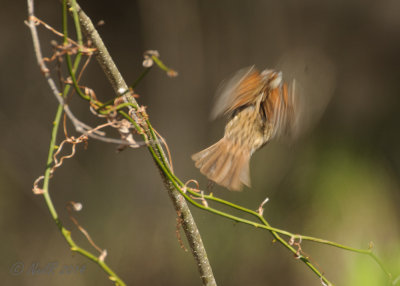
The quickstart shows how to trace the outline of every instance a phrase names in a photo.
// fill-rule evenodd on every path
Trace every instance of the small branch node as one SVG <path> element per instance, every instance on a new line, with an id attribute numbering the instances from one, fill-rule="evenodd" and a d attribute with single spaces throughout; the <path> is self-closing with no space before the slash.
<path id="1" fill-rule="evenodd" d="M 372 250 L 374 247 L 374 243 L 371 241 L 370 240 L 368 247 L 369 250 Z"/>
<path id="2" fill-rule="evenodd" d="M 263 205 L 264 206 L 269 200 L 268 196 L 260 205 L 257 211 L 260 216 L 262 216 L 264 211 Z"/>
<path id="3" fill-rule="evenodd" d="M 101 114 L 97 112 L 95 107 L 91 105 L 89 107 L 90 112 L 94 115 L 100 118 L 105 118 L 109 116 L 107 115 Z"/>
<path id="4" fill-rule="evenodd" d="M 185 184 L 183 188 L 185 190 L 182 192 L 186 193 L 187 188 L 190 183 L 194 183 L 196 186 L 195 190 L 194 188 L 191 188 L 191 190 L 198 193 L 199 192 L 200 192 L 199 188 L 199 184 L 197 180 L 193 179 L 189 179 L 191 180 L 188 180 Z"/>
<path id="5" fill-rule="evenodd" d="M 43 180 L 44 178 L 44 176 L 42 175 L 38 177 L 34 182 L 33 188 L 32 190 L 35 195 L 40 195 L 44 194 L 45 191 L 42 189 L 38 187 L 39 182 Z"/>
<path id="6" fill-rule="evenodd" d="M 99 257 L 98 256 L 99 261 L 104 262 L 107 255 L 107 251 L 105 248 L 101 253 Z"/>
<path id="7" fill-rule="evenodd" d="M 209 207 L 207 200 L 204 197 L 204 191 L 201 191 L 201 197 L 196 197 L 191 195 L 191 198 L 197 200 L 201 200 L 203 206 L 207 208 Z"/>
<path id="8" fill-rule="evenodd" d="M 167 71 L 167 75 L 170 77 L 177 77 L 178 76 L 178 72 L 177 72 L 174 70 L 171 69 Z"/>
<path id="9" fill-rule="evenodd" d="M 152 59 L 150 58 L 152 57 L 146 57 L 145 55 L 145 60 L 144 58 L 142 65 L 144 66 L 142 67 L 149 68 L 152 66 L 153 66 L 154 63 Z"/>
<path id="10" fill-rule="evenodd" d="M 74 211 L 78 212 L 82 210 L 83 206 L 82 203 L 78 202 L 71 201 L 68 203 L 70 203 Z"/>
<path id="11" fill-rule="evenodd" d="M 301 246 L 302 241 L 302 237 L 297 235 L 291 237 L 288 243 L 292 246 L 296 246 L 297 248 L 297 252 L 296 250 L 295 257 L 297 259 L 301 259 L 299 258 L 303 257 L 303 252 Z M 296 242 L 296 239 L 298 239 L 298 242 Z M 306 258 L 308 259 L 307 256 Z"/>

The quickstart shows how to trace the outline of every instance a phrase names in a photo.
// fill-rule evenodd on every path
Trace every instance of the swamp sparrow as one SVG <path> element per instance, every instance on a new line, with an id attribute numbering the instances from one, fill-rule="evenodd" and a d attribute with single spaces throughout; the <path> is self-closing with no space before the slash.
<path id="1" fill-rule="evenodd" d="M 195 162 L 195 166 L 209 179 L 231 190 L 241 190 L 243 184 L 250 187 L 249 163 L 251 155 L 274 138 L 288 132 L 293 126 L 296 110 L 294 94 L 294 82 L 289 86 L 282 80 L 282 72 L 267 69 L 261 72 L 252 67 L 238 72 L 226 85 L 217 101 L 212 114 L 214 118 L 223 113 L 229 115 L 229 120 L 226 126 L 223 138 L 213 145 L 202 151 L 193 155 L 192 158 Z"/>

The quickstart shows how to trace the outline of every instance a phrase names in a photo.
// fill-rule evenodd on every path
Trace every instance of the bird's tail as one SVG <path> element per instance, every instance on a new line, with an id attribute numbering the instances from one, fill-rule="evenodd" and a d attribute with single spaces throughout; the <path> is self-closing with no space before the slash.
<path id="1" fill-rule="evenodd" d="M 250 150 L 232 142 L 225 138 L 222 138 L 221 140 L 204 150 L 192 155 L 192 158 L 195 162 L 195 166 L 201 170 L 199 171 L 209 179 L 231 190 L 237 191 L 242 189 L 242 185 L 250 186 L 249 165 L 250 156 L 251 156 Z"/>

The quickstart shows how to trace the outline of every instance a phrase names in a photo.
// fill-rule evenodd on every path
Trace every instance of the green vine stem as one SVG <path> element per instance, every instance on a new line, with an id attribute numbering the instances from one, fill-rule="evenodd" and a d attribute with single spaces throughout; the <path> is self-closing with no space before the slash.
<path id="1" fill-rule="evenodd" d="M 333 285 L 309 260 L 306 256 L 299 255 L 298 251 L 279 235 L 280 234 L 287 236 L 292 239 L 296 239 L 304 241 L 308 240 L 314 242 L 332 246 L 353 252 L 370 256 L 375 261 L 390 280 L 392 280 L 392 275 L 386 268 L 378 257 L 373 253 L 372 248 L 368 249 L 358 249 L 327 240 L 298 234 L 294 234 L 290 232 L 276 228 L 270 226 L 263 216 L 257 212 L 216 197 L 212 195 L 205 195 L 199 192 L 199 190 L 188 188 L 173 174 L 169 167 L 168 161 L 166 160 L 165 155 L 160 158 L 157 155 L 153 147 L 149 146 L 149 149 L 155 159 L 156 162 L 172 184 L 185 198 L 188 201 L 195 206 L 202 209 L 229 219 L 256 227 L 257 228 L 262 228 L 270 231 L 274 238 L 287 248 L 303 262 L 328 285 Z M 249 214 L 254 216 L 262 222 L 262 224 L 249 220 L 241 218 L 208 206 L 209 205 L 200 204 L 188 195 L 187 192 L 196 197 L 208 201 L 213 201 L 222 204 Z M 153 140 L 156 142 L 156 148 L 162 149 L 160 144 L 149 121 L 147 120 L 149 130 Z M 124 116 L 134 124 L 134 120 L 125 113 Z M 149 140 L 146 136 L 144 139 Z"/>
<path id="2" fill-rule="evenodd" d="M 137 103 L 134 98 L 130 97 L 128 102 L 99 111 L 104 114 L 116 110 L 133 124 L 139 134 L 141 134 L 156 164 L 159 168 L 167 188 L 176 208 L 179 214 L 183 209 L 184 224 L 186 219 L 188 220 L 187 225 L 184 225 L 185 233 L 187 234 L 187 229 L 194 221 L 182 205 L 181 197 L 193 205 L 199 208 L 234 221 L 239 222 L 270 231 L 274 238 L 303 262 L 327 285 L 333 285 L 310 261 L 307 257 L 303 256 L 301 252 L 293 246 L 292 241 L 297 239 L 300 243 L 305 240 L 332 246 L 349 251 L 370 256 L 379 266 L 387 276 L 390 281 L 392 281 L 392 277 L 379 258 L 373 253 L 372 248 L 368 249 L 358 249 L 350 247 L 334 242 L 314 237 L 291 233 L 287 231 L 272 227 L 266 220 L 261 213 L 232 203 L 216 197 L 212 194 L 206 195 L 197 189 L 189 188 L 175 176 L 171 169 L 158 138 L 145 113 L 137 112 L 139 108 Z M 97 58 L 109 78 L 112 85 L 118 96 L 122 96 L 120 90 L 127 90 L 127 86 L 108 53 L 104 53 L 105 48 L 98 34 L 90 20 L 83 12 L 74 0 L 67 0 L 72 7 L 73 16 L 76 26 L 78 20 L 98 50 Z M 202 257 L 195 256 L 202 276 L 204 285 L 216 285 L 208 260 L 202 265 Z M 260 222 L 254 221 L 236 216 L 230 214 L 209 206 L 207 202 L 213 202 L 231 207 L 232 208 L 251 215 Z M 91 100 L 86 96 L 82 95 L 76 80 L 72 64 L 68 64 L 74 88 L 81 97 L 86 100 Z M 141 121 L 145 122 L 145 130 L 127 113 L 121 110 L 127 107 L 134 109 L 136 115 Z M 158 57 L 152 56 L 152 58 L 159 67 L 167 72 L 172 71 L 159 60 Z M 191 237 L 187 235 L 193 253 L 196 247 L 204 248 L 200 239 L 200 246 L 196 245 L 197 242 L 193 242 Z M 102 109 L 108 107 L 112 102 L 107 103 L 94 102 Z M 141 79 L 146 75 L 150 68 L 147 68 L 134 84 L 135 87 Z M 78 43 L 82 44 L 82 38 L 77 35 Z M 52 204 L 48 204 L 53 216 L 52 208 L 55 214 L 54 207 L 50 208 Z M 66 238 L 71 236 L 64 230 Z M 289 237 L 287 242 L 281 235 Z M 204 278 L 204 273 L 208 273 L 207 279 Z M 204 272 L 207 267 L 209 268 L 209 272 Z M 90 256 L 85 255 L 90 259 L 93 260 Z M 198 232 L 197 227 L 193 228 Z M 65 30 L 63 35 L 67 35 Z M 82 254 L 86 251 L 81 250 Z"/>
<path id="3" fill-rule="evenodd" d="M 71 232 L 64 227 L 55 208 L 49 192 L 49 184 L 51 176 L 51 171 L 53 163 L 54 163 L 53 156 L 56 150 L 56 140 L 64 108 L 64 104 L 59 104 L 53 123 L 46 168 L 43 181 L 42 194 L 46 204 L 52 217 L 63 236 L 69 245 L 71 250 L 84 256 L 96 263 L 109 275 L 110 280 L 114 281 L 116 285 L 120 285 L 122 286 L 126 285 L 104 261 L 104 260 L 94 255 L 88 251 L 78 246 L 72 238 L 71 236 Z M 34 15 L 34 9 L 33 0 L 27 0 L 29 18 L 27 22 L 32 34 L 35 52 L 38 57 L 38 62 L 42 70 L 47 70 L 41 57 L 40 47 L 35 24 L 33 21 Z M 71 70 L 74 74 L 79 65 L 81 55 L 77 54 L 73 66 L 71 62 Z M 69 91 L 70 86 L 66 85 L 63 91 L 63 98 L 65 98 Z M 63 7 L 63 16 L 66 16 L 66 4 Z M 63 17 L 63 26 L 66 27 L 66 17 Z M 49 77 L 48 73 L 44 76 Z M 55 87 L 52 86 L 53 92 Z M 79 26 L 78 22 L 75 23 Z"/>
<path id="4" fill-rule="evenodd" d="M 198 229 L 189 208 L 186 202 L 179 193 L 163 175 L 164 180 L 164 184 L 173 203 L 177 212 L 180 216 L 182 221 L 182 227 L 188 240 L 192 254 L 195 258 L 203 285 L 216 285 L 215 280 L 209 260 Z M 90 19 L 76 3 L 72 0 L 67 0 L 68 4 L 78 13 L 79 21 L 82 28 L 96 49 L 95 55 L 97 60 L 108 78 L 117 96 L 123 96 L 126 103 L 129 103 L 129 110 L 136 110 L 138 105 L 135 99 L 127 93 L 128 87 L 118 70 L 109 53 Z M 164 156 L 162 148 L 157 148 L 158 152 L 153 154 L 159 157 Z M 155 143 L 151 141 L 147 141 L 150 150 Z M 135 123 L 132 124 L 137 128 L 139 133 L 143 130 Z M 119 114 L 124 114 L 121 109 Z M 143 137 L 148 137 L 144 133 Z M 74 83 L 75 89 L 77 87 Z"/>
<path id="5" fill-rule="evenodd" d="M 392 278 L 392 275 L 386 268 L 378 257 L 373 253 L 372 248 L 368 249 L 358 249 L 327 240 L 298 234 L 294 234 L 277 228 L 271 227 L 270 225 L 261 214 L 253 210 L 237 205 L 225 200 L 216 197 L 212 195 L 205 195 L 198 190 L 189 188 L 185 188 L 185 186 L 172 172 L 169 168 L 165 156 L 161 160 L 157 160 L 157 162 L 162 168 L 170 180 L 174 185 L 190 203 L 201 209 L 206 210 L 213 213 L 235 221 L 254 226 L 254 227 L 269 230 L 274 237 L 276 239 L 293 253 L 298 256 L 297 250 L 295 249 L 278 234 L 281 234 L 287 236 L 292 239 L 296 239 L 304 241 L 310 241 L 332 246 L 353 252 L 370 256 L 379 266 L 391 282 Z M 205 205 L 199 203 L 186 194 L 186 190 L 192 195 L 207 201 L 207 200 L 219 203 L 252 215 L 262 222 L 262 224 L 223 212 Z M 307 257 L 301 256 L 299 258 L 316 274 L 326 283 L 329 285 L 334 285 L 326 279 L 310 262 Z M 150 123 L 149 128 L 153 136 L 155 140 L 155 135 Z"/>
<path id="6" fill-rule="evenodd" d="M 145 133 L 141 133 L 141 128 L 137 129 L 142 135 L 144 140 L 148 143 L 148 148 L 154 160 L 162 172 L 164 178 L 166 178 L 168 184 L 173 186 L 186 200 L 195 206 L 202 209 L 232 220 L 268 230 L 269 230 L 276 240 L 296 255 L 299 254 L 297 250 L 279 235 L 285 235 L 292 239 L 306 240 L 332 246 L 357 253 L 367 255 L 371 257 L 377 263 L 391 281 L 391 275 L 371 249 L 358 249 L 350 247 L 326 240 L 313 237 L 290 233 L 290 232 L 271 227 L 262 215 L 254 211 L 213 196 L 214 195 L 204 195 L 197 190 L 189 188 L 185 188 L 185 185 L 174 175 L 169 166 L 169 162 L 166 158 L 161 145 L 148 119 L 143 117 L 140 119 L 145 120 L 147 129 Z M 256 222 L 238 217 L 200 203 L 191 197 L 196 197 L 208 201 L 212 201 L 229 206 L 233 208 L 252 215 L 256 217 L 261 223 Z M 308 259 L 300 254 L 298 258 L 302 261 L 319 277 L 328 285 L 333 285 Z M 157 64 L 161 68 L 166 71 L 171 70 L 155 57 L 153 55 L 152 58 Z M 136 122 L 127 113 L 120 111 L 123 116 L 130 121 L 137 127 Z M 109 59 L 103 59 L 102 62 L 108 62 L 113 60 Z M 137 104 L 135 100 L 133 107 L 137 110 Z M 87 20 L 80 17 L 80 21 Z M 118 77 L 122 78 L 117 70 Z M 138 81 L 134 82 L 136 86 Z M 118 85 L 113 88 L 117 89 Z M 81 25 L 85 26 L 85 22 Z M 111 80 L 112 83 L 116 81 Z"/>

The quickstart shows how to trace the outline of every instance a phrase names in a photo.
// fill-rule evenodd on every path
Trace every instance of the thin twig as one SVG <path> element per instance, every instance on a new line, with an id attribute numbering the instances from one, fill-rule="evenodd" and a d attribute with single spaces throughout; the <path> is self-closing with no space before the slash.
<path id="1" fill-rule="evenodd" d="M 140 111 L 143 108 L 138 106 L 134 98 L 128 90 L 125 83 L 108 54 L 104 55 L 101 53 L 107 52 L 104 46 L 104 50 L 97 55 L 100 62 L 105 64 L 104 69 L 119 96 L 122 96 L 127 103 L 126 107 L 130 109 L 129 113 L 133 118 L 124 113 L 120 110 L 122 104 L 107 110 L 110 114 L 113 110 L 120 112 L 125 118 L 130 119 L 132 123 L 138 131 L 143 136 L 154 159 L 160 171 L 173 202 L 180 217 L 191 217 L 192 214 L 186 215 L 181 212 L 186 207 L 181 205 L 182 201 L 187 206 L 185 199 L 197 207 L 239 222 L 244 223 L 269 230 L 276 239 L 283 245 L 295 254 L 295 256 L 305 263 L 320 277 L 321 281 L 324 285 L 332 285 L 317 268 L 310 261 L 310 257 L 304 253 L 301 247 L 301 240 L 308 240 L 333 246 L 359 253 L 371 256 L 385 272 L 390 277 L 391 277 L 389 272 L 385 268 L 381 262 L 371 250 L 362 250 L 349 247 L 325 240 L 306 236 L 291 234 L 290 232 L 271 227 L 262 215 L 264 202 L 259 207 L 258 211 L 253 211 L 233 204 L 209 195 L 205 195 L 203 191 L 196 189 L 187 188 L 187 183 L 183 184 L 174 174 L 171 166 L 172 162 L 166 142 L 155 130 L 150 124 L 144 110 Z M 224 204 L 256 216 L 262 223 L 258 223 L 228 214 L 220 211 L 209 206 L 208 200 Z M 146 60 L 156 62 L 163 69 L 173 75 L 173 71 L 164 65 L 158 58 L 158 54 L 152 54 L 150 50 Z M 194 253 L 195 258 L 198 261 L 200 273 L 207 268 L 207 264 L 202 264 L 201 258 Z M 82 25 L 91 29 L 90 25 L 85 26 L 86 15 L 78 8 Z M 169 160 L 166 159 L 164 152 L 158 139 L 162 140 L 168 151 Z M 203 283 L 209 285 L 215 285 L 215 279 L 209 280 L 202 276 Z M 187 236 L 188 236 L 186 229 L 193 230 L 186 225 L 192 222 L 186 222 L 183 219 L 181 222 Z M 79 87 L 73 73 L 71 72 L 73 76 L 73 84 L 79 93 Z M 197 247 L 189 236 L 188 238 L 192 251 Z M 279 234 L 289 236 L 290 238 L 289 242 L 285 241 Z M 98 38 L 98 43 L 102 44 L 101 39 Z M 194 201 L 199 198 L 201 203 Z M 98 35 L 93 26 L 93 31 Z M 299 238 L 299 243 L 294 240 Z M 137 121 L 140 125 L 135 125 Z M 89 38 L 94 35 L 90 34 Z M 135 113 L 135 108 L 138 108 Z M 297 249 L 293 248 L 294 245 Z"/>
<path id="2" fill-rule="evenodd" d="M 64 100 L 54 81 L 51 76 L 50 72 L 46 65 L 42 55 L 41 49 L 35 22 L 36 17 L 33 14 L 33 1 L 28 1 L 28 10 L 30 14 L 29 19 L 24 23 L 29 27 L 31 31 L 34 49 L 38 64 L 43 74 L 47 81 L 50 88 L 58 102 L 63 105 L 64 110 L 66 114 L 71 121 L 76 131 L 83 134 L 90 136 L 94 139 L 108 143 L 123 145 L 135 145 L 127 141 L 114 138 L 110 138 L 104 137 L 105 133 L 96 129 L 95 132 L 89 132 L 90 130 L 94 130 L 94 128 L 82 122 L 73 114 L 68 105 L 66 105 Z M 46 27 L 49 27 L 46 23 Z"/>
<path id="3" fill-rule="evenodd" d="M 46 65 L 42 55 L 40 43 L 36 27 L 35 20 L 34 22 L 35 17 L 33 13 L 33 0 L 28 0 L 28 20 L 24 22 L 29 28 L 31 32 L 33 42 L 33 46 L 37 62 L 54 96 L 55 96 L 59 103 L 63 105 L 64 110 L 69 118 L 73 124 L 77 132 L 84 133 L 89 130 L 93 128 L 77 119 L 73 114 L 69 108 L 69 106 L 65 104 L 60 92 L 50 74 L 50 72 Z M 103 135 L 100 132 L 99 135 Z"/>
<path id="4" fill-rule="evenodd" d="M 72 211 L 80 211 L 82 205 L 79 203 L 75 203 L 77 202 L 70 201 L 66 206 L 69 216 L 71 220 L 82 233 L 93 247 L 101 254 L 106 253 L 106 250 L 101 249 L 93 240 L 86 229 L 83 228 L 79 223 L 77 219 L 73 216 Z M 101 259 L 104 261 L 104 258 Z"/>
<path id="5" fill-rule="evenodd" d="M 197 203 L 189 196 L 185 194 L 181 188 L 183 186 L 170 169 L 169 163 L 166 159 L 153 128 L 151 127 L 150 123 L 146 118 L 146 132 L 144 136 L 145 141 L 149 144 L 149 149 L 160 170 L 162 176 L 176 208 L 178 214 L 181 210 L 183 201 L 182 196 L 191 203 L 196 206 L 226 217 L 242 222 L 270 230 L 274 237 L 283 245 L 295 254 L 299 251 L 290 246 L 283 238 L 279 236 L 278 232 L 292 236 L 291 233 L 271 227 L 265 219 L 258 213 L 253 211 L 263 223 L 261 224 L 235 217 L 209 207 L 207 203 L 208 197 L 201 193 L 196 193 L 197 196 L 201 196 L 201 204 Z M 120 95 L 125 94 L 123 91 L 128 90 L 125 83 L 108 53 L 90 20 L 81 10 L 78 9 L 81 23 L 89 37 L 93 42 L 98 51 L 96 54 L 101 65 L 108 76 L 113 87 Z M 317 269 L 306 257 L 302 256 L 299 258 L 309 267 L 328 285 L 333 285 Z M 137 105 L 136 101 L 132 96 L 124 99 Z M 157 61 L 157 56 L 151 55 L 152 60 Z M 180 195 L 174 192 L 174 188 L 180 192 Z M 345 248 L 348 250 L 355 251 L 355 249 Z M 127 119 L 132 119 L 127 115 L 125 114 Z M 366 253 L 359 249 L 359 253 Z M 203 267 L 199 265 L 199 270 Z M 323 239 L 319 241 L 322 243 Z M 191 244 L 192 252 L 193 248 Z"/>
<path id="6" fill-rule="evenodd" d="M 198 269 L 204 285 L 216 285 L 215 279 L 198 229 L 187 204 L 180 193 L 173 186 L 167 178 L 160 168 L 160 172 L 163 178 L 164 184 L 177 211 L 181 213 L 182 219 L 182 225 L 189 243 L 193 255 L 197 261 Z M 79 16 L 79 20 L 84 31 L 92 42 L 96 50 L 95 55 L 100 65 L 103 69 L 117 95 L 121 95 L 120 91 L 128 90 L 128 86 L 117 68 L 103 42 L 89 17 L 85 14 L 81 8 L 77 5 L 77 11 Z M 131 103 L 137 104 L 136 100 L 131 96 L 125 100 Z M 160 158 L 164 155 L 158 150 L 154 155 L 159 158 Z M 150 142 L 149 148 L 156 149 L 154 143 Z M 71 0 L 67 1 L 71 4 Z"/>
<path id="7" fill-rule="evenodd" d="M 34 16 L 34 5 L 33 0 L 27 0 L 28 12 L 28 21 L 26 22 L 31 31 L 35 54 L 39 65 L 53 93 L 59 101 L 59 104 L 56 115 L 54 120 L 52 133 L 50 143 L 46 169 L 43 178 L 44 181 L 43 186 L 42 193 L 50 213 L 53 219 L 71 248 L 71 250 L 85 256 L 99 265 L 117 285 L 125 286 L 125 284 L 108 266 L 104 261 L 104 255 L 97 257 L 89 252 L 78 246 L 71 237 L 71 233 L 62 225 L 49 193 L 49 181 L 51 176 L 51 172 L 53 160 L 53 155 L 55 151 L 55 146 L 58 130 L 63 112 L 64 109 L 67 114 L 68 110 L 64 104 L 63 99 L 58 91 L 50 74 L 44 63 L 40 47 L 39 40 L 35 24 L 32 20 Z M 74 117 L 70 116 L 75 125 L 83 130 L 92 128 L 78 121 L 73 121 Z M 34 182 L 37 184 L 38 180 Z"/>
<path id="8" fill-rule="evenodd" d="M 161 137 L 161 135 L 155 128 L 154 131 L 161 140 L 166 149 L 168 155 L 168 159 L 170 160 L 168 160 L 170 167 L 171 171 L 174 172 L 172 160 L 171 153 L 167 143 L 166 142 L 166 141 L 162 135 Z"/>

